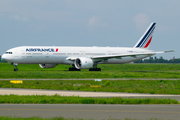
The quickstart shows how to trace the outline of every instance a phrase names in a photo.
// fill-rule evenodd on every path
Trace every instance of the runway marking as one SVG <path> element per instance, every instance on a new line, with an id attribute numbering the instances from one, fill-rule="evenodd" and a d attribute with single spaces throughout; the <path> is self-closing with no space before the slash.
<path id="1" fill-rule="evenodd" d="M 7 110 L 8 111 L 12 110 L 13 111 L 18 111 L 16 110 L 21 111 L 62 111 L 77 112 L 85 112 L 83 111 L 88 112 L 120 112 L 129 113 L 127 112 L 134 113 L 168 113 L 172 114 L 172 113 L 176 114 L 180 114 L 180 112 L 176 112 L 166 111 L 133 111 L 119 110 L 72 110 L 58 109 L 0 109 L 0 111 L 3 110 Z"/>
<path id="2" fill-rule="evenodd" d="M 10 80 L 10 83 L 17 84 L 23 84 L 23 81 L 21 80 Z"/>

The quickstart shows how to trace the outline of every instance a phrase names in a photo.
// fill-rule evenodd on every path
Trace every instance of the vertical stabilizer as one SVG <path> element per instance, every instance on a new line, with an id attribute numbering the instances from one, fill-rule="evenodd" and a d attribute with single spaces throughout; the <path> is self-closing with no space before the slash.
<path id="1" fill-rule="evenodd" d="M 153 34 L 155 27 L 156 23 L 151 23 L 149 27 L 144 34 L 139 40 L 134 47 L 135 48 L 148 48 L 151 42 L 153 35 Z"/>

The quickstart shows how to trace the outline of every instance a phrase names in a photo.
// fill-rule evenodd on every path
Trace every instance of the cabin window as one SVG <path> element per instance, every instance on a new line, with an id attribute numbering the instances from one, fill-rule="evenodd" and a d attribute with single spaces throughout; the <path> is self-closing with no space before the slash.
<path id="1" fill-rule="evenodd" d="M 79 55 L 79 53 L 73 53 L 73 55 Z"/>
<path id="2" fill-rule="evenodd" d="M 31 55 L 31 53 L 26 53 L 26 55 Z"/>
<path id="3" fill-rule="evenodd" d="M 118 55 L 122 53 L 120 53 L 112 53 L 112 55 Z"/>
<path id="4" fill-rule="evenodd" d="M 86 53 L 86 55 L 106 55 L 103 53 Z"/>
<path id="5" fill-rule="evenodd" d="M 53 53 L 53 55 L 66 55 L 66 53 Z"/>
<path id="6" fill-rule="evenodd" d="M 33 53 L 33 55 L 42 55 L 42 53 Z"/>

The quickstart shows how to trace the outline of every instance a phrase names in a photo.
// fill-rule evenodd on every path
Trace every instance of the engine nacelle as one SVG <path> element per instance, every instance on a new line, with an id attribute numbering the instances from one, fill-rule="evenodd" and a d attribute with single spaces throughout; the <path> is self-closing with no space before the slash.
<path id="1" fill-rule="evenodd" d="M 42 68 L 53 68 L 58 64 L 40 64 L 38 65 Z"/>
<path id="2" fill-rule="evenodd" d="M 79 57 L 81 58 L 77 58 L 74 63 L 76 68 L 79 69 L 88 69 L 92 67 L 94 63 L 92 59 L 84 57 Z"/>

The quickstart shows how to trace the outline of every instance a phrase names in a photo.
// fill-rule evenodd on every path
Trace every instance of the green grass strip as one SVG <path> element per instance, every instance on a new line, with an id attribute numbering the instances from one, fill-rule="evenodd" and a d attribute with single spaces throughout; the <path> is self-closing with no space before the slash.
<path id="1" fill-rule="evenodd" d="M 14 84 L 9 82 L 11 81 L 7 80 L 0 80 L 0 88 L 17 88 L 36 89 L 40 89 L 59 90 L 68 90 L 85 91 L 89 91 L 108 92 L 116 92 L 135 93 L 141 93 L 160 94 L 180 94 L 180 80 L 103 80 L 100 82 L 98 82 L 94 80 L 25 80 L 24 79 L 23 84 Z M 102 86 L 98 88 L 92 87 L 91 86 L 91 85 L 98 86 L 96 85 Z M 74 85 L 78 84 L 81 86 L 76 86 Z"/>
<path id="2" fill-rule="evenodd" d="M 0 120 L 96 120 L 94 119 L 82 119 L 68 118 L 59 117 L 53 118 L 43 118 L 35 117 L 25 118 L 15 117 L 17 118 L 9 117 L 0 117 Z M 156 119 L 152 118 L 150 119 L 145 119 L 148 120 L 163 120 L 161 119 L 154 118 Z M 141 120 L 139 119 L 132 119 L 126 118 L 123 120 Z M 110 120 L 114 120 L 114 119 L 107 119 Z M 115 120 L 118 120 L 116 118 Z"/>
<path id="3" fill-rule="evenodd" d="M 19 71 L 13 72 L 14 66 L 9 63 L 0 63 L 0 78 L 180 78 L 180 64 L 113 64 L 106 64 L 108 65 L 99 64 L 98 67 L 100 67 L 102 71 L 101 72 L 97 71 L 90 71 L 87 69 L 83 69 L 80 71 L 68 71 L 68 68 L 72 66 L 68 65 L 58 65 L 54 68 L 50 68 L 46 69 L 40 68 L 38 64 L 19 64 L 18 67 Z"/>
<path id="4" fill-rule="evenodd" d="M 0 95 L 0 103 L 9 104 L 15 104 L 13 103 L 20 104 L 176 104 L 180 103 L 176 100 L 168 99 L 162 99 L 152 98 L 154 99 L 148 98 L 141 98 L 137 99 L 133 98 L 121 98 L 117 97 L 111 98 L 99 98 L 83 97 L 69 96 L 71 97 L 55 95 L 51 96 L 41 95 L 31 95 L 33 96 L 27 95 L 21 95 L 23 96 L 15 95 Z"/>

